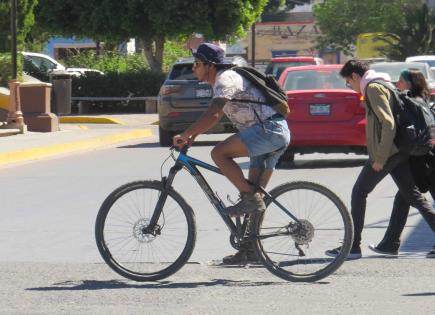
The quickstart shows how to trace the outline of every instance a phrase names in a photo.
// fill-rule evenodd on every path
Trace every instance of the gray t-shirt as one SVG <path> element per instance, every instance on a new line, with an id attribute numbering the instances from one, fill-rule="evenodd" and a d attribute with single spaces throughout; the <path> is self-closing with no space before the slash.
<path id="1" fill-rule="evenodd" d="M 259 102 L 266 102 L 263 94 L 246 79 L 239 74 L 232 70 L 225 70 L 217 73 L 214 89 L 214 98 L 238 99 L 246 101 L 252 100 Z M 238 130 L 243 130 L 259 122 L 255 112 L 256 112 L 262 121 L 273 115 L 277 112 L 270 106 L 256 103 L 228 101 L 223 108 L 223 111 Z"/>

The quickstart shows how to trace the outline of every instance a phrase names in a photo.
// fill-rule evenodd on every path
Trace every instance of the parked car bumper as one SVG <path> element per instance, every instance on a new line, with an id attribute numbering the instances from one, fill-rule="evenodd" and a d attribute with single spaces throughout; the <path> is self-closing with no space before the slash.
<path id="1" fill-rule="evenodd" d="M 349 146 L 366 146 L 365 129 L 365 119 L 352 119 L 354 120 L 343 122 L 338 122 L 323 124 L 318 122 L 312 123 L 306 123 L 288 122 L 291 133 L 291 141 L 290 146 L 298 147 L 309 146 L 329 147 L 334 146 L 344 147 Z"/>

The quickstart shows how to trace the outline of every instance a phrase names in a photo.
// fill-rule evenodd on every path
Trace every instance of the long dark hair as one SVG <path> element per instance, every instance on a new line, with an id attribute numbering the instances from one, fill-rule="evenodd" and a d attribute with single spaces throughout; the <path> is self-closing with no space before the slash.
<path id="1" fill-rule="evenodd" d="M 410 90 L 412 96 L 416 97 L 420 97 L 426 100 L 430 100 L 430 91 L 429 89 L 425 78 L 421 71 L 414 69 L 406 69 L 401 72 L 401 76 L 408 82 L 409 82 L 411 87 Z"/>

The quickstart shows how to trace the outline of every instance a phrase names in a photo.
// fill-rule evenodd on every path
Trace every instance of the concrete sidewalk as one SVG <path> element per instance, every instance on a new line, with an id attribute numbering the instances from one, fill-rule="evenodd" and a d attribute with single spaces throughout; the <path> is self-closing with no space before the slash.
<path id="1" fill-rule="evenodd" d="M 91 149 L 112 144 L 151 136 L 153 134 L 150 125 L 154 123 L 158 120 L 157 114 L 129 114 L 121 115 L 99 115 L 75 117 L 71 119 L 71 123 L 60 123 L 60 131 L 47 133 L 35 132 L 28 132 L 24 134 L 11 135 L 0 137 L 0 166 L 20 162 L 44 158 L 76 151 Z"/>

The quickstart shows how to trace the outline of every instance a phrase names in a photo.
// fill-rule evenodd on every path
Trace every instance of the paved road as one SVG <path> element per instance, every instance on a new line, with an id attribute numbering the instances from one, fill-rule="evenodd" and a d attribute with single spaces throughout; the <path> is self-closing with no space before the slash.
<path id="1" fill-rule="evenodd" d="M 157 143 L 157 135 L 140 141 L 115 146 L 99 150 L 80 153 L 28 163 L 15 167 L 4 167 L 0 173 L 2 207 L 0 213 L 4 219 L 0 223 L 0 239 L 5 241 L 0 246 L 0 261 L 79 262 L 102 262 L 96 250 L 93 232 L 96 214 L 104 198 L 117 187 L 129 181 L 160 178 L 161 163 L 168 157 L 169 149 L 160 147 Z M 305 180 L 314 181 L 327 186 L 339 195 L 346 205 L 350 205 L 350 194 L 353 183 L 364 160 L 364 156 L 330 155 L 322 155 L 318 154 L 299 157 L 295 168 L 287 168 L 276 171 L 272 179 L 270 187 L 292 180 Z M 174 183 L 175 189 L 180 192 L 191 205 L 195 212 L 198 226 L 198 242 L 191 261 L 204 262 L 221 258 L 232 251 L 228 242 L 229 232 L 196 183 L 186 172 L 182 172 Z M 363 236 L 366 245 L 380 240 L 388 223 L 389 214 L 396 189 L 391 179 L 387 177 L 369 197 L 365 232 Z M 403 251 L 422 256 L 434 243 L 433 235 L 416 211 L 412 210 L 404 236 Z M 218 191 L 224 201 L 229 194 L 234 201 L 238 197 L 233 187 L 221 176 L 205 171 L 205 175 L 213 189 Z M 191 155 L 210 162 L 210 146 L 196 146 L 191 149 Z M 171 164 L 169 160 L 163 167 L 163 173 L 166 175 Z M 242 158 L 241 163 L 246 172 L 248 165 L 247 160 Z M 217 136 L 206 136 L 206 140 Z M 365 247 L 366 254 L 371 254 Z"/>
<path id="2" fill-rule="evenodd" d="M 108 270 L 107 266 L 100 264 L 52 264 L 30 263 L 0 263 L 0 314 L 10 315 L 33 314 L 55 315 L 64 314 L 94 315 L 127 314 L 341 314 L 364 315 L 368 314 L 403 315 L 415 314 L 422 315 L 431 315 L 435 313 L 435 291 L 433 262 L 425 259 L 378 259 L 365 259 L 345 263 L 335 274 L 320 282 L 312 284 L 282 282 L 262 268 L 226 268 L 195 264 L 189 264 L 172 277 L 157 283 L 137 283 L 121 279 Z"/>
<path id="3" fill-rule="evenodd" d="M 116 187 L 129 181 L 147 178 L 159 179 L 161 163 L 168 155 L 168 149 L 158 147 L 155 125 L 154 135 L 144 140 L 66 156 L 2 168 L 0 174 L 1 193 L 0 224 L 0 314 L 128 314 L 140 312 L 177 313 L 186 314 L 235 312 L 239 310 L 251 313 L 258 308 L 260 312 L 281 313 L 290 309 L 299 313 L 349 314 L 351 308 L 358 314 L 377 313 L 408 314 L 412 311 L 418 314 L 433 314 L 435 302 L 435 260 L 424 259 L 424 254 L 435 242 L 433 235 L 416 211 L 412 210 L 403 238 L 402 256 L 396 260 L 378 258 L 365 248 L 367 244 L 379 241 L 384 233 L 396 189 L 391 179 L 386 178 L 369 197 L 363 249 L 365 258 L 357 262 L 346 263 L 335 275 L 316 285 L 284 283 L 260 268 L 224 268 L 209 266 L 211 262 L 233 251 L 228 243 L 228 232 L 194 181 L 186 174 L 176 179 L 175 185 L 195 211 L 199 229 L 197 246 L 191 259 L 192 264 L 164 282 L 157 284 L 141 284 L 125 281 L 103 264 L 95 246 L 93 227 L 98 209 L 105 197 Z M 360 155 L 317 155 L 299 156 L 295 167 L 277 170 L 269 187 L 291 180 L 311 180 L 326 185 L 334 191 L 349 205 L 351 188 L 364 160 Z M 236 198 L 234 190 L 222 177 L 206 172 L 210 185 L 219 191 L 225 201 L 227 193 Z M 195 146 L 191 151 L 192 155 L 209 162 L 210 146 Z M 247 161 L 242 159 L 242 166 L 247 170 Z M 210 140 L 217 136 L 206 136 L 202 140 Z M 163 173 L 167 172 L 169 164 L 163 166 Z"/>

